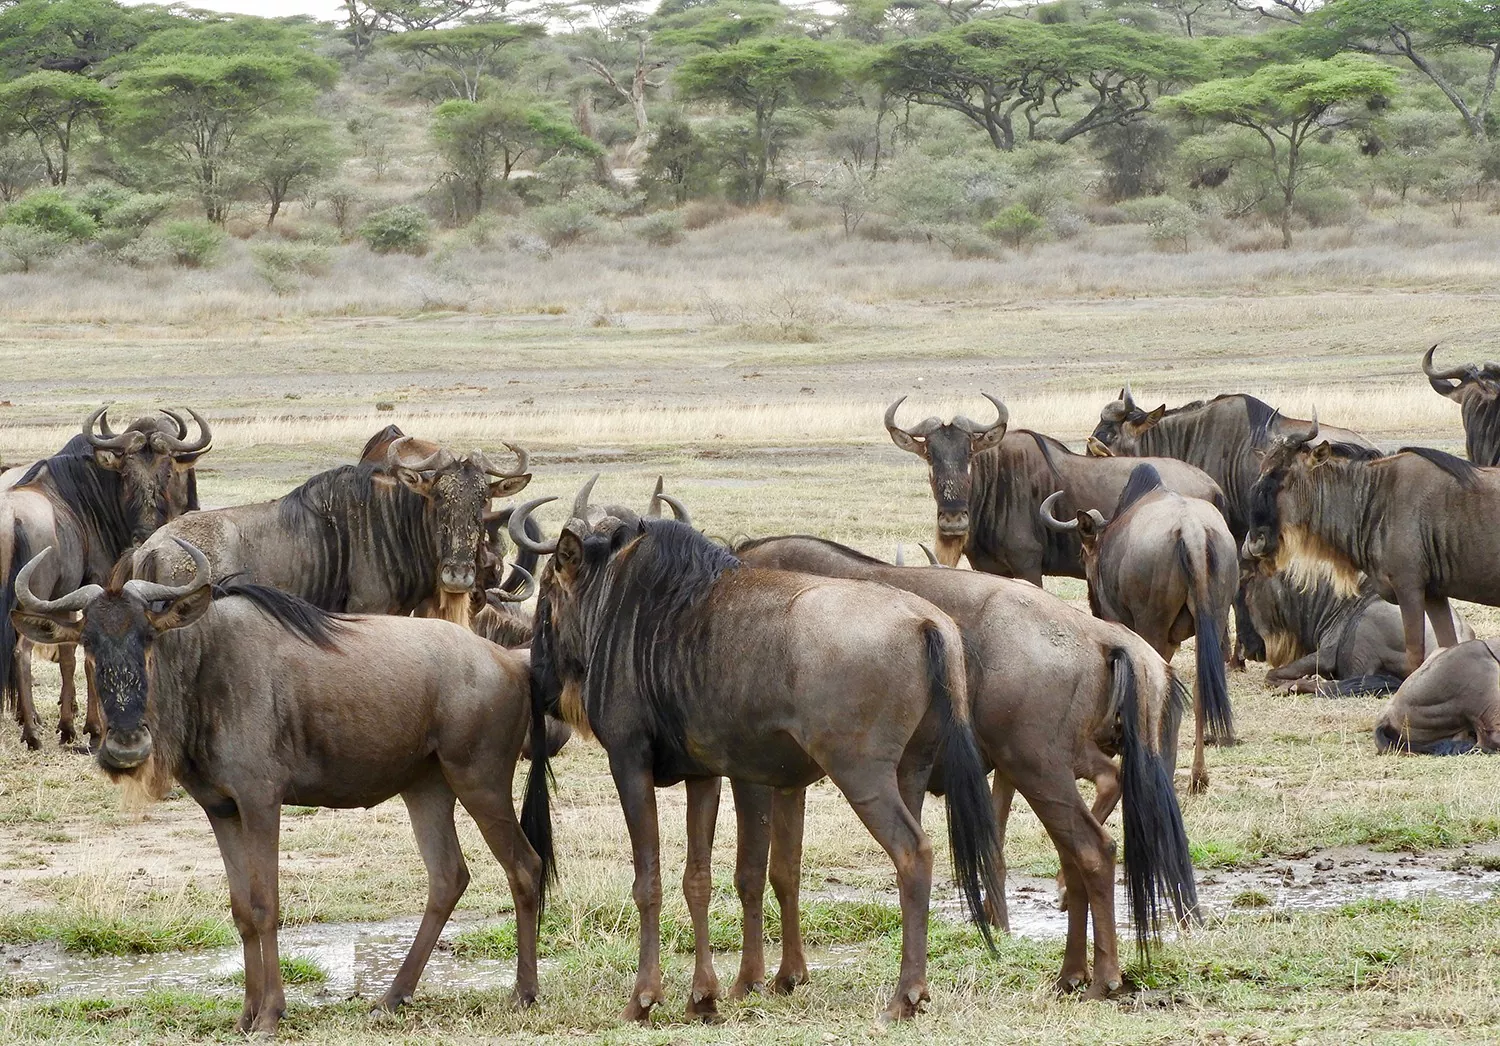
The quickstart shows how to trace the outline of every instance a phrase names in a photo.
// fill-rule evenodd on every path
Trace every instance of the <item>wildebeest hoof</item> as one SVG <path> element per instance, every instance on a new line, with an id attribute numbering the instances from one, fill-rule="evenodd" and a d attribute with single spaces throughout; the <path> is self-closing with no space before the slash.
<path id="1" fill-rule="evenodd" d="M 371 1005 L 371 1013 L 394 1013 L 409 1002 L 411 997 L 407 995 L 396 995 L 388 992 Z"/>
<path id="2" fill-rule="evenodd" d="M 808 969 L 804 966 L 799 968 L 789 970 L 785 969 L 779 971 L 775 978 L 773 990 L 778 994 L 790 994 L 796 986 L 809 983 L 809 974 Z"/>
<path id="3" fill-rule="evenodd" d="M 535 1004 L 537 997 L 536 989 L 522 990 L 514 988 L 510 996 L 515 1006 L 522 1009 L 529 1008 Z"/>
<path id="4" fill-rule="evenodd" d="M 1207 774 L 1193 774 L 1190 780 L 1189 787 L 1189 794 L 1198 795 L 1205 793 L 1208 789 L 1209 781 Z"/>
<path id="5" fill-rule="evenodd" d="M 39 751 L 42 746 L 38 738 L 30 732 L 23 732 L 22 739 L 28 748 L 33 751 Z"/>
<path id="6" fill-rule="evenodd" d="M 686 1011 L 686 1015 L 689 1020 L 696 1020 L 708 1024 L 714 1024 L 721 1023 L 723 1019 L 717 1009 L 716 998 L 710 995 L 701 999 L 697 996 L 701 993 L 694 992 L 689 1000 Z"/>
<path id="7" fill-rule="evenodd" d="M 930 996 L 925 985 L 914 985 L 903 992 L 898 994 L 881 1016 L 883 1023 L 912 1019 L 920 1013 L 924 1004 L 929 1001 Z"/>
<path id="8" fill-rule="evenodd" d="M 622 1020 L 645 1024 L 649 1023 L 652 1008 L 659 1003 L 660 999 L 647 992 L 641 992 L 630 1000 L 622 1014 Z"/>
<path id="9" fill-rule="evenodd" d="M 1066 995 L 1076 993 L 1089 986 L 1089 979 L 1087 969 L 1079 971 L 1062 971 L 1054 985 L 1055 992 L 1060 995 Z"/>
<path id="10" fill-rule="evenodd" d="M 1123 988 L 1123 979 L 1118 976 L 1105 979 L 1095 978 L 1085 994 L 1085 998 L 1092 1001 L 1105 1000 L 1121 992 Z"/>
<path id="11" fill-rule="evenodd" d="M 739 1001 L 744 999 L 753 993 L 766 994 L 766 985 L 762 979 L 737 979 L 730 988 L 728 995 L 731 1000 Z"/>

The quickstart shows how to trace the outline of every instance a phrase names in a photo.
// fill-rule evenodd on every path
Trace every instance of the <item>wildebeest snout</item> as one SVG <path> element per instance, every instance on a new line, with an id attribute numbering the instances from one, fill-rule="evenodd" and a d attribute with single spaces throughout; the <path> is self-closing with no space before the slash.
<path id="1" fill-rule="evenodd" d="M 439 578 L 442 588 L 448 592 L 467 592 L 472 590 L 475 584 L 476 576 L 476 567 L 471 563 L 455 566 L 446 565 L 441 568 Z"/>
<path id="2" fill-rule="evenodd" d="M 144 763 L 150 756 L 152 749 L 152 738 L 149 729 L 143 727 L 130 731 L 107 731 L 99 752 L 99 759 L 107 768 L 123 771 L 134 769 Z"/>
<path id="3" fill-rule="evenodd" d="M 937 518 L 937 528 L 940 533 L 946 535 L 965 535 L 969 528 L 969 512 L 965 509 L 956 511 L 939 511 Z"/>

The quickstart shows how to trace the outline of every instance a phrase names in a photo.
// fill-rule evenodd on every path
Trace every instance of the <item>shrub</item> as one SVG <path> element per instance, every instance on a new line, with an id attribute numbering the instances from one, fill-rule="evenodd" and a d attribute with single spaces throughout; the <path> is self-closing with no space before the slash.
<path id="1" fill-rule="evenodd" d="M 322 188 L 322 198 L 327 204 L 336 229 L 340 237 L 347 238 L 350 234 L 358 210 L 363 198 L 358 188 L 346 182 L 336 182 Z"/>
<path id="2" fill-rule="evenodd" d="M 371 214 L 359 227 L 359 234 L 373 251 L 383 254 L 400 252 L 420 255 L 425 253 L 429 246 L 430 223 L 426 215 L 417 207 L 410 205 L 399 205 Z"/>
<path id="3" fill-rule="evenodd" d="M 1361 208 L 1357 199 L 1347 190 L 1337 186 L 1312 186 L 1298 191 L 1294 207 L 1295 212 L 1316 228 L 1347 223 L 1353 221 L 1360 216 Z"/>
<path id="4" fill-rule="evenodd" d="M 205 219 L 195 218 L 169 222 L 161 229 L 161 238 L 170 250 L 173 260 L 179 265 L 190 268 L 198 268 L 212 265 L 217 259 L 227 239 L 227 235 L 220 227 Z"/>
<path id="5" fill-rule="evenodd" d="M 639 238 L 650 245 L 658 247 L 668 247 L 680 242 L 683 237 L 683 220 L 681 215 L 674 211 L 661 211 L 636 219 L 631 226 L 632 232 Z"/>
<path id="6" fill-rule="evenodd" d="M 80 242 L 92 239 L 98 231 L 98 223 L 59 190 L 49 189 L 31 193 L 9 206 L 4 213 L 4 224 L 25 226 L 58 235 L 69 241 Z"/>
<path id="7" fill-rule="evenodd" d="M 304 242 L 269 241 L 253 244 L 250 249 L 257 268 L 282 273 L 306 275 L 320 275 L 326 272 L 332 255 L 331 248 L 320 244 Z"/>
<path id="8" fill-rule="evenodd" d="M 144 235 L 128 241 L 115 250 L 115 255 L 118 260 L 134 267 L 143 268 L 164 264 L 175 259 L 175 252 L 172 247 L 163 237 L 155 235 Z"/>
<path id="9" fill-rule="evenodd" d="M 571 200 L 538 208 L 531 214 L 531 223 L 538 234 L 553 248 L 575 243 L 600 230 L 604 224 L 583 201 Z"/>
<path id="10" fill-rule="evenodd" d="M 1044 219 L 1022 204 L 1014 204 L 1002 210 L 984 226 L 986 232 L 1000 239 L 1012 248 L 1019 248 L 1037 238 L 1045 227 Z"/>
<path id="11" fill-rule="evenodd" d="M 1186 204 L 1174 198 L 1162 196 L 1125 201 L 1119 208 L 1131 218 L 1148 226 L 1152 239 L 1159 246 L 1187 250 L 1190 238 L 1198 231 L 1200 222 L 1197 214 Z"/>
<path id="12" fill-rule="evenodd" d="M 29 272 L 38 263 L 55 256 L 69 245 L 68 237 L 48 230 L 20 224 L 0 226 L 0 253 L 6 256 L 23 272 Z"/>

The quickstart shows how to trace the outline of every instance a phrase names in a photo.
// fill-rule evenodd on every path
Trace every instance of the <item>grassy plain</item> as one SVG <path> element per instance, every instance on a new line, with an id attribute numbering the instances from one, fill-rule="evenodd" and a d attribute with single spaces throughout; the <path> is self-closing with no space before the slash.
<path id="1" fill-rule="evenodd" d="M 715 536 L 813 531 L 888 557 L 930 534 L 932 507 L 921 467 L 884 436 L 879 415 L 892 397 L 911 394 L 903 419 L 958 410 L 988 418 L 981 389 L 1004 397 L 1015 425 L 1079 441 L 1123 382 L 1154 403 L 1240 389 L 1391 442 L 1462 447 L 1457 408 L 1428 391 L 1417 361 L 1427 344 L 1444 342 L 1439 361 L 1483 357 L 1500 329 L 1500 265 L 1492 217 L 1458 231 L 1393 219 L 1347 235 L 1309 234 L 1297 252 L 1159 254 L 1121 229 L 999 261 L 958 259 L 917 245 L 860 242 L 758 213 L 702 230 L 677 247 L 583 246 L 549 258 L 463 245 L 423 260 L 346 254 L 328 277 L 276 297 L 235 258 L 223 269 L 189 274 L 103 270 L 0 278 L 0 438 L 0 459 L 20 462 L 58 447 L 92 405 L 113 399 L 122 418 L 157 405 L 192 405 L 215 422 L 215 448 L 200 470 L 205 504 L 275 497 L 318 469 L 353 459 L 367 435 L 387 422 L 462 446 L 520 442 L 533 452 L 533 494 L 568 494 L 597 470 L 603 498 L 640 501 L 660 473 Z M 1369 736 L 1380 702 L 1276 696 L 1252 672 L 1231 680 L 1243 745 L 1211 753 L 1212 791 L 1182 800 L 1206 896 L 1221 918 L 1161 948 L 1137 995 L 1094 1005 L 1051 996 L 1061 942 L 1015 936 L 990 961 L 970 931 L 941 920 L 933 938 L 933 1011 L 912 1027 L 879 1033 L 871 1022 L 896 974 L 890 866 L 831 788 L 813 789 L 804 882 L 822 944 L 814 984 L 792 996 L 725 1005 L 727 1024 L 710 1030 L 678 1023 L 691 966 L 678 951 L 668 959 L 669 1006 L 648 1030 L 616 1025 L 635 959 L 628 847 L 602 754 L 576 742 L 557 761 L 562 878 L 546 926 L 543 1002 L 527 1014 L 509 1010 L 503 989 L 424 988 L 402 1017 L 373 1021 L 364 1001 L 294 1002 L 282 1032 L 290 1041 L 398 1043 L 410 1041 L 803 1042 L 1408 1042 L 1500 1040 L 1500 906 L 1487 899 L 1392 898 L 1368 885 L 1406 876 L 1489 874 L 1500 838 L 1500 760 L 1377 758 Z M 127 813 L 87 758 L 53 749 L 28 754 L 8 728 L 0 736 L 0 932 L 18 971 L 0 977 L 0 1037 L 7 1041 L 231 1040 L 238 988 L 206 979 L 199 988 L 78 998 L 24 972 L 39 940 L 83 952 L 149 951 L 232 941 L 222 869 L 202 813 L 183 799 Z M 420 911 L 425 881 L 400 803 L 360 812 L 289 810 L 282 823 L 282 905 L 287 924 L 376 920 Z M 509 899 L 501 873 L 466 820 L 462 834 L 475 879 L 447 936 L 460 954 L 506 954 Z M 732 807 L 725 793 L 716 862 L 715 939 L 726 986 L 737 963 Z M 1007 854 L 1020 883 L 1037 890 L 1057 861 L 1035 819 L 1018 803 Z M 680 788 L 662 797 L 670 944 L 684 942 L 685 911 L 673 885 L 683 856 Z M 1500 635 L 1500 613 L 1471 608 L 1480 635 Z M 926 825 L 941 838 L 941 804 L 930 805 Z M 1330 898 L 1321 908 L 1293 902 L 1308 890 Z M 1078 600 L 1080 582 L 1048 582 Z"/>

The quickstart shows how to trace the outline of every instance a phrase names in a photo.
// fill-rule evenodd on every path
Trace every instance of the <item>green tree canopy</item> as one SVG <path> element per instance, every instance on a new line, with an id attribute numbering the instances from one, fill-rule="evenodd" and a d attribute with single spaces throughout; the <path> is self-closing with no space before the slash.
<path id="1" fill-rule="evenodd" d="M 90 123 L 96 124 L 114 105 L 114 95 L 109 89 L 89 78 L 64 72 L 44 71 L 30 74 L 0 85 L 0 127 L 23 131 L 37 143 L 50 183 L 63 186 L 68 181 L 72 151 L 78 132 Z"/>
<path id="2" fill-rule="evenodd" d="M 543 27 L 499 22 L 484 22 L 443 29 L 423 30 L 403 33 L 388 38 L 384 46 L 396 52 L 411 56 L 420 64 L 432 65 L 443 71 L 457 97 L 471 102 L 478 101 L 482 81 L 493 74 L 503 50 L 519 42 L 527 41 L 546 35 Z"/>
<path id="3" fill-rule="evenodd" d="M 488 198 L 489 188 L 497 174 L 507 181 L 518 162 L 529 153 L 572 150 L 590 157 L 600 152 L 599 146 L 580 132 L 570 121 L 539 100 L 520 96 L 498 95 L 475 102 L 456 98 L 443 103 L 434 110 L 432 137 L 453 178 L 464 187 L 473 214 L 482 211 Z"/>
<path id="4" fill-rule="evenodd" d="M 0 14 L 0 74 L 7 70 L 17 75 L 34 69 L 79 73 L 138 46 L 149 35 L 185 19 L 159 6 L 127 8 L 111 0 L 23 0 Z"/>
<path id="5" fill-rule="evenodd" d="M 1161 102 L 1163 109 L 1183 116 L 1244 127 L 1258 135 L 1265 147 L 1259 159 L 1281 192 L 1280 223 L 1284 248 L 1291 246 L 1291 221 L 1296 193 L 1315 167 L 1304 161 L 1304 150 L 1312 136 L 1344 126 L 1350 121 L 1337 116 L 1340 108 L 1387 99 L 1397 88 L 1395 71 L 1368 59 L 1347 55 L 1336 58 L 1266 66 L 1245 77 L 1224 78 L 1208 82 Z"/>
<path id="6" fill-rule="evenodd" d="M 671 10 L 665 3 L 649 23 L 658 43 L 665 47 L 719 50 L 734 46 L 752 38 L 785 32 L 789 25 L 791 12 L 777 0 L 713 0 Z"/>
<path id="7" fill-rule="evenodd" d="M 333 172 L 338 164 L 339 155 L 329 122 L 313 117 L 284 115 L 270 118 L 253 126 L 246 132 L 241 166 L 248 179 L 260 192 L 268 204 L 268 227 L 273 224 L 284 202 L 292 195 Z"/>

